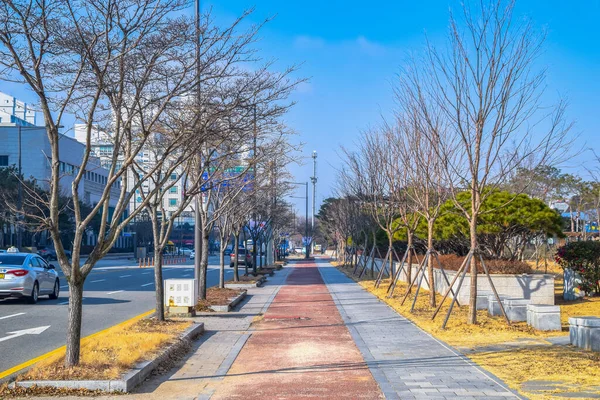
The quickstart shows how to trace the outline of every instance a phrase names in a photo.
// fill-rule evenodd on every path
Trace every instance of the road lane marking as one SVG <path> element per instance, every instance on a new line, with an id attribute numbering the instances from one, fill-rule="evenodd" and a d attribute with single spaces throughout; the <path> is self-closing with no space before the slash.
<path id="1" fill-rule="evenodd" d="M 190 274 L 186 274 L 182 275 L 184 277 L 188 277 L 192 275 Z"/>
<path id="2" fill-rule="evenodd" d="M 151 282 L 149 283 L 140 285 L 143 287 L 151 285 L 155 284 L 153 283 L 155 282 Z"/>
<path id="3" fill-rule="evenodd" d="M 34 364 L 49 357 L 60 353 L 65 351 L 66 346 L 62 346 L 58 348 L 40 356 L 31 359 L 4 371 L 0 371 L 0 379 L 5 378 Z M 107 328 L 87 336 L 83 339 L 91 338 L 103 333 L 112 328 L 115 327 L 121 326 L 148 316 L 154 314 L 155 310 L 151 310 L 132 318 Z"/>
<path id="4" fill-rule="evenodd" d="M 141 274 L 143 275 L 150 274 L 150 272 L 145 272 L 143 273 Z"/>
<path id="5" fill-rule="evenodd" d="M 122 292 L 124 292 L 124 290 L 117 290 L 119 291 L 114 291 L 106 293 L 108 295 L 114 294 Z"/>
<path id="6" fill-rule="evenodd" d="M 58 305 L 66 305 L 70 302 L 68 301 L 64 302 L 58 303 Z"/>
<path id="7" fill-rule="evenodd" d="M 17 316 L 21 315 L 25 315 L 27 313 L 21 312 L 23 313 L 18 313 L 2 317 L 0 317 L 0 320 L 6 319 Z"/>
<path id="8" fill-rule="evenodd" d="M 133 275 L 122 275 L 124 276 L 120 276 L 119 278 L 123 278 L 130 277 Z"/>
<path id="9" fill-rule="evenodd" d="M 100 279 L 98 280 L 90 281 L 90 283 L 95 283 L 99 282 L 106 281 L 106 279 Z"/>
<path id="10" fill-rule="evenodd" d="M 59 287 L 61 288 L 66 288 L 70 285 L 63 285 L 61 286 Z"/>
<path id="11" fill-rule="evenodd" d="M 25 335 L 38 335 L 42 333 L 50 327 L 51 326 L 42 326 L 40 327 L 27 329 L 16 331 L 11 332 L 7 332 L 9 336 L 7 336 L 0 338 L 0 342 L 6 341 L 7 340 Z"/>

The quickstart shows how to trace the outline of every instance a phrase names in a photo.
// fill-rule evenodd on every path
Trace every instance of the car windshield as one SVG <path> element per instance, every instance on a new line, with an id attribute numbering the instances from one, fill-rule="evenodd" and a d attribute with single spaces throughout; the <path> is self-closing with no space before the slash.
<path id="1" fill-rule="evenodd" d="M 27 256 L 17 255 L 0 254 L 0 266 L 21 266 Z"/>

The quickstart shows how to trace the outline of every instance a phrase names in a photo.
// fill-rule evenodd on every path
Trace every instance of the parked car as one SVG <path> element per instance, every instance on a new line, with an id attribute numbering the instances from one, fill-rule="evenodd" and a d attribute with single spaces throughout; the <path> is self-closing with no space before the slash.
<path id="1" fill-rule="evenodd" d="M 60 282 L 54 265 L 47 263 L 43 258 L 36 254 L 24 253 L 4 253 L 0 255 L 0 298 L 15 297 L 27 299 L 29 303 L 36 304 L 40 295 L 47 295 L 52 299 L 58 299 L 60 288 Z"/>
<path id="2" fill-rule="evenodd" d="M 230 256 L 233 250 L 231 246 L 228 246 L 224 251 L 224 255 L 226 256 Z"/>
<path id="3" fill-rule="evenodd" d="M 39 255 L 47 261 L 57 260 L 57 255 L 55 249 L 51 247 L 46 247 L 48 248 L 42 248 L 37 251 L 38 256 Z M 71 251 L 65 249 L 65 254 L 70 260 L 71 256 Z"/>
<path id="4" fill-rule="evenodd" d="M 194 260 L 195 258 L 195 252 L 196 251 L 192 250 L 189 255 L 190 260 Z"/>
<path id="5" fill-rule="evenodd" d="M 247 249 L 243 247 L 239 247 L 236 253 L 232 253 L 230 256 L 230 267 L 233 268 L 234 266 L 235 257 L 237 257 L 238 263 L 238 265 L 246 265 L 251 268 L 252 268 L 253 264 L 253 260 L 251 252 L 247 250 Z"/>

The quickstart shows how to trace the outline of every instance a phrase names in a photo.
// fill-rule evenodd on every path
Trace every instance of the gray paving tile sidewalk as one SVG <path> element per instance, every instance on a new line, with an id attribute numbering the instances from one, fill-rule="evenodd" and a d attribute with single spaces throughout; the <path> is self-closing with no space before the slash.
<path id="1" fill-rule="evenodd" d="M 328 263 L 324 261 L 318 261 L 319 270 L 336 305 L 364 358 L 385 396 L 390 399 L 478 399 L 501 398 L 522 398 L 512 391 L 498 378 L 477 366 L 457 351 L 434 338 L 403 317 Z"/>

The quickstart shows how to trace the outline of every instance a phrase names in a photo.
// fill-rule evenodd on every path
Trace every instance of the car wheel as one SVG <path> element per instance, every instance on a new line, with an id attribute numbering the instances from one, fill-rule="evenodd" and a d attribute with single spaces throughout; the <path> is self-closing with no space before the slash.
<path id="1" fill-rule="evenodd" d="M 33 287 L 31 296 L 28 297 L 28 303 L 32 304 L 36 304 L 38 300 L 39 294 L 39 287 L 37 282 L 35 282 Z"/>
<path id="2" fill-rule="evenodd" d="M 57 279 L 55 282 L 53 291 L 49 296 L 50 299 L 58 299 L 59 296 L 60 288 L 59 280 Z"/>

